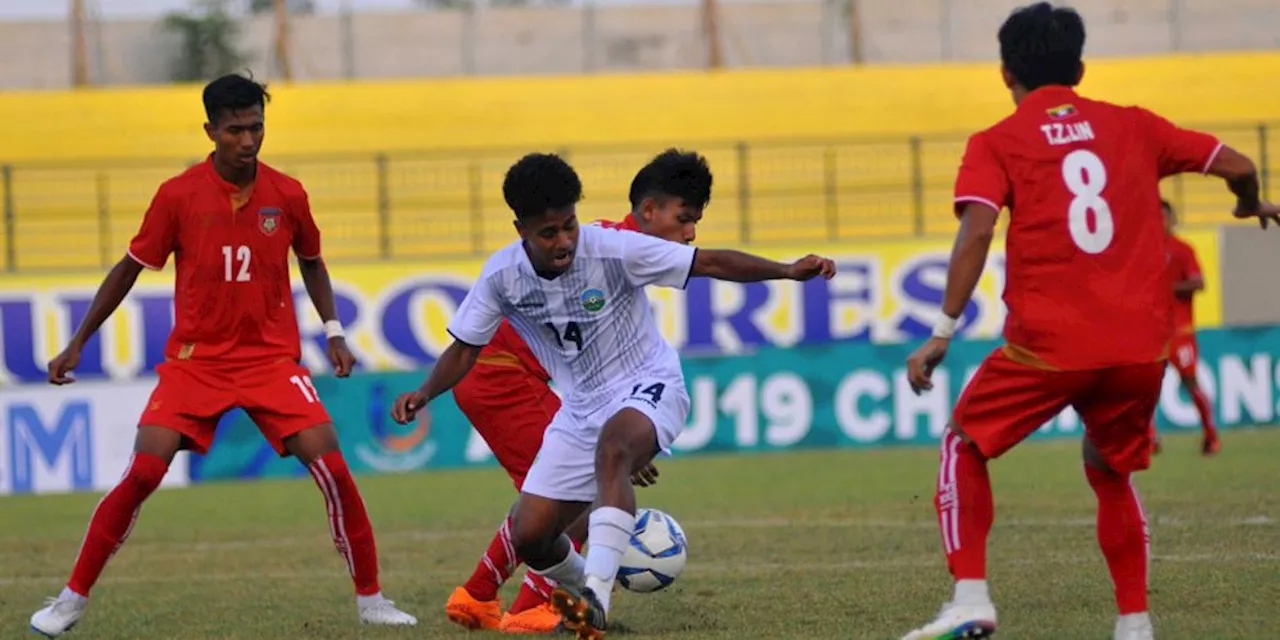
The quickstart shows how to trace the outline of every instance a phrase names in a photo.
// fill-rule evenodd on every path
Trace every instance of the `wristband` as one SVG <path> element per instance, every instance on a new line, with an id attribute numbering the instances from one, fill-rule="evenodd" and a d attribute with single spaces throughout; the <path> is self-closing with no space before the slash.
<path id="1" fill-rule="evenodd" d="M 943 314 L 934 325 L 932 333 L 932 337 L 943 339 L 951 339 L 955 334 L 959 319 Z"/>
<path id="2" fill-rule="evenodd" d="M 325 334 L 327 339 L 331 339 L 345 336 L 345 334 L 341 322 L 337 320 L 329 320 L 324 323 Z"/>

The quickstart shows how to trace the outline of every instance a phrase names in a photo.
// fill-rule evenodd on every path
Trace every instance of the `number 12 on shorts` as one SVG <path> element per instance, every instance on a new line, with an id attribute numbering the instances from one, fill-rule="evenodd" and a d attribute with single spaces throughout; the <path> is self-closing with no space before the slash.
<path id="1" fill-rule="evenodd" d="M 310 404 L 317 402 L 319 398 L 319 394 L 314 385 L 310 376 L 300 375 L 295 375 L 290 378 L 290 382 L 299 389 L 309 405 Z"/>

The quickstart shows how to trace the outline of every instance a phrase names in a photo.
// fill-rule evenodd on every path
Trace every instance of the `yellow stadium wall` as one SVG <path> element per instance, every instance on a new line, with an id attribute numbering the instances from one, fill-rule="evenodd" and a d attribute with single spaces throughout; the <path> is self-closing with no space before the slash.
<path id="1" fill-rule="evenodd" d="M 587 143 L 689 144 L 712 140 L 881 135 L 971 131 L 1005 115 L 1012 106 L 993 63 L 676 73 L 615 76 L 531 77 L 277 85 L 270 113 L 269 155 L 472 147 L 544 148 Z M 197 157 L 205 151 L 199 86 L 97 89 L 62 92 L 9 92 L 0 95 L 0 161 L 13 162 L 48 159 Z M 1179 122 L 1206 123 L 1280 119 L 1280 93 L 1257 90 L 1256 79 L 1280 75 L 1280 52 L 1101 60 L 1090 63 L 1081 90 L 1120 103 L 1142 103 Z"/>

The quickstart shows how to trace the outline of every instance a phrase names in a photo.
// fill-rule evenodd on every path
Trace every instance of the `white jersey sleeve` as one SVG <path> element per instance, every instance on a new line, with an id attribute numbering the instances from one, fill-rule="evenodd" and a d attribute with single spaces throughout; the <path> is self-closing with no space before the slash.
<path id="1" fill-rule="evenodd" d="M 495 288 L 495 278 L 491 277 L 491 269 L 485 268 L 458 308 L 447 328 L 448 333 L 457 341 L 473 346 L 480 347 L 487 345 L 497 330 L 504 316 L 498 294 Z"/>
<path id="2" fill-rule="evenodd" d="M 623 261 L 629 279 L 634 286 L 641 287 L 652 284 L 659 286 L 682 289 L 686 286 L 691 273 L 696 251 L 694 247 L 649 236 L 641 233 L 629 232 L 617 232 L 622 236 L 623 248 Z"/>

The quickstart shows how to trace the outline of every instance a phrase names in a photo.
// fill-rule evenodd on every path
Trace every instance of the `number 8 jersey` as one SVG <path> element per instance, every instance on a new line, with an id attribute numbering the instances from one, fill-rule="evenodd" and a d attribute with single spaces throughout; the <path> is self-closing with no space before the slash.
<path id="1" fill-rule="evenodd" d="M 640 375 L 658 370 L 680 372 L 679 356 L 660 334 L 644 289 L 649 284 L 681 289 L 687 284 L 696 250 L 692 247 L 640 234 L 583 224 L 571 267 L 551 280 L 537 275 L 519 239 L 492 255 L 447 328 L 456 340 L 474 346 L 487 345 L 505 316 L 563 392 L 565 406 L 583 416 L 618 399 L 619 394 L 629 393 Z"/>
<path id="2" fill-rule="evenodd" d="M 1178 127 L 1147 110 L 1083 98 L 1067 87 L 1049 86 L 1028 93 L 1011 116 L 969 139 L 956 182 L 955 207 L 958 215 L 971 201 L 1010 211 L 1006 245 L 1007 269 L 1004 300 L 1008 308 L 1004 336 L 1012 349 L 1035 364 L 1063 370 L 1091 369 L 1161 360 L 1172 331 L 1166 240 L 1158 183 L 1161 178 L 1183 172 L 1207 170 L 1221 146 L 1216 137 Z"/>

